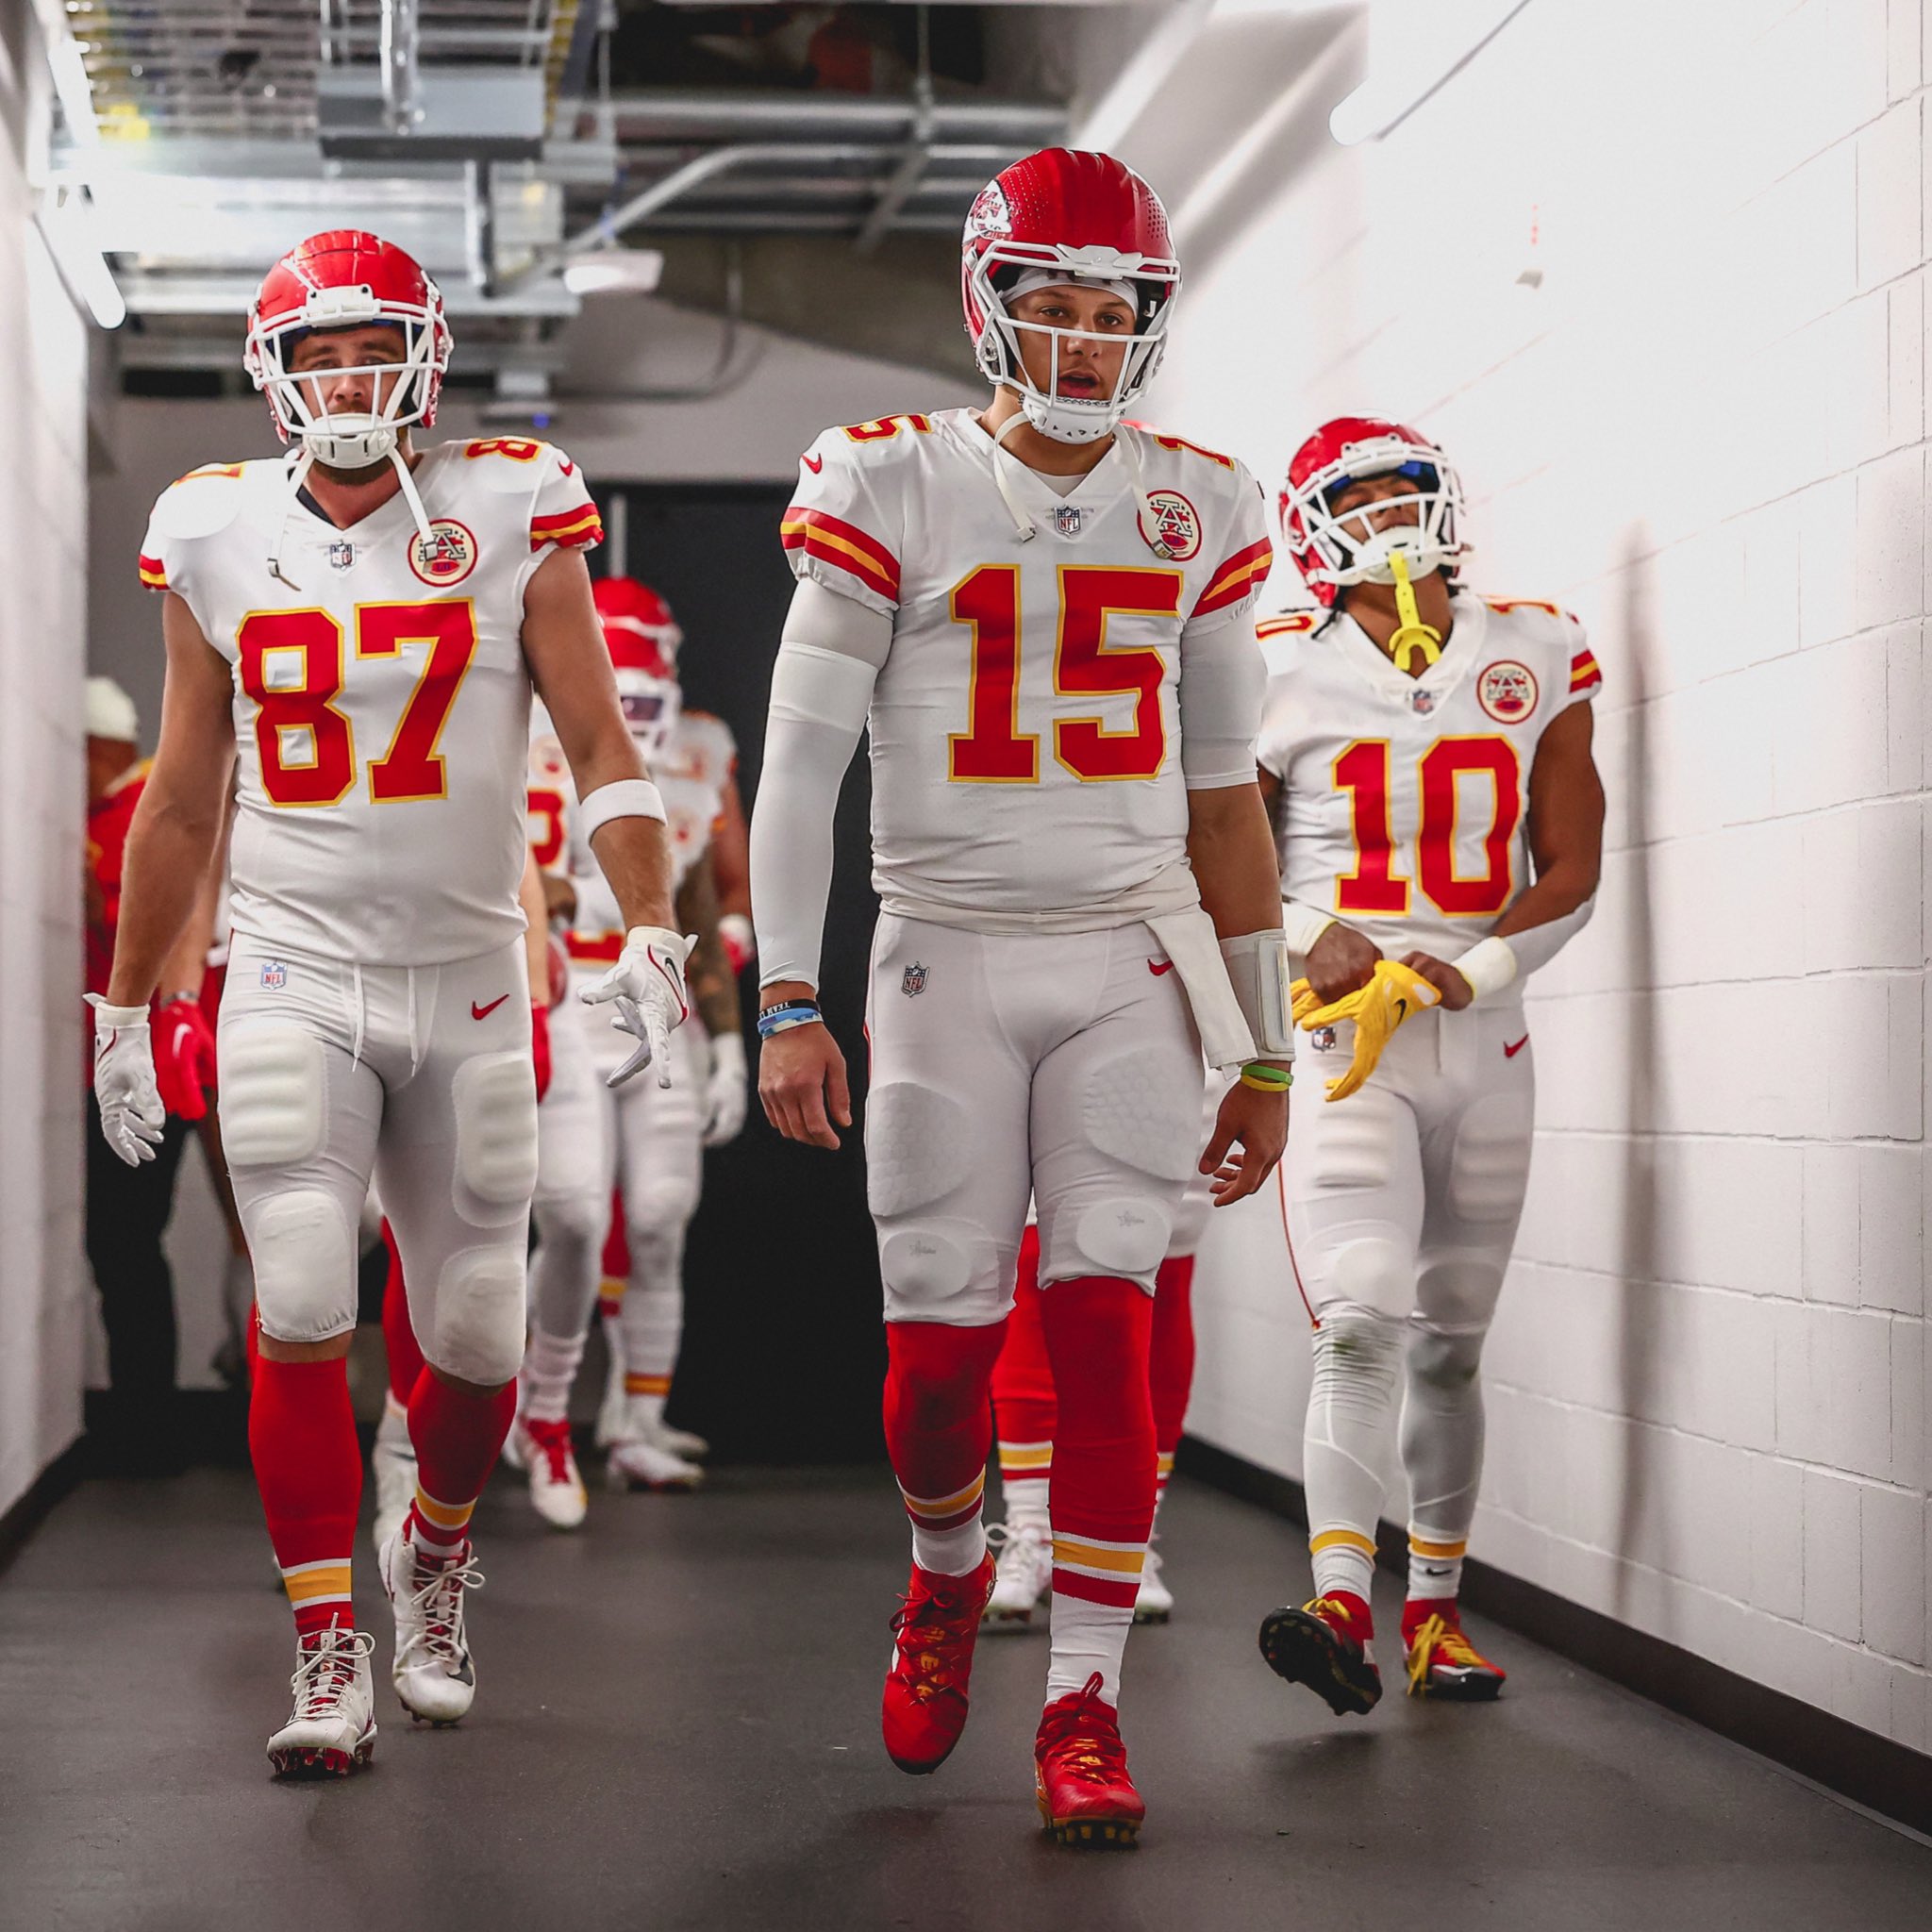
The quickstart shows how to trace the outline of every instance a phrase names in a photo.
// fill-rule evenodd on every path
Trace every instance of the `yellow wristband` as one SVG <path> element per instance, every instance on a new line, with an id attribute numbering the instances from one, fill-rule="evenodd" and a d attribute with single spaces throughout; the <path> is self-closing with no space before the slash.
<path id="1" fill-rule="evenodd" d="M 1283 1070 L 1244 1067 L 1239 1075 L 1240 1083 L 1255 1091 L 1273 1093 L 1286 1093 L 1292 1083 L 1292 1074 Z"/>

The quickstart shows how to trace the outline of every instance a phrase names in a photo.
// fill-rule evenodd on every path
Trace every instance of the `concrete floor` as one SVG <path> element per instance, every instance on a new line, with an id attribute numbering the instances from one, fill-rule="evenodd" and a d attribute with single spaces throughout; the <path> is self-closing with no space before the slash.
<path id="1" fill-rule="evenodd" d="M 0 1927 L 211 1932 L 251 1926 L 533 1932 L 611 1926 L 772 1932 L 1033 1932 L 1372 1927 L 1868 1932 L 1932 1924 L 1932 1850 L 1795 1782 L 1763 1762 L 1503 1632 L 1477 1630 L 1513 1674 L 1499 1706 L 1459 1710 L 1389 1697 L 1369 1720 L 1342 1720 L 1270 1676 L 1255 1650 L 1256 1624 L 1302 1571 L 1289 1526 L 1200 1487 L 1176 1486 L 1164 1541 L 1180 1614 L 1130 1647 L 1125 1726 L 1151 1822 L 1137 1854 L 1083 1856 L 1048 1846 L 1034 1828 L 1029 1749 L 1046 1656 L 1041 1638 L 994 1640 L 981 1647 L 972 1727 L 952 1761 L 929 1781 L 896 1774 L 876 1740 L 877 1689 L 905 1553 L 893 1494 L 882 1472 L 727 1472 L 701 1497 L 593 1497 L 591 1524 L 574 1539 L 545 1533 L 504 1479 L 479 1512 L 485 1590 L 472 1607 L 479 1704 L 458 1731 L 412 1730 L 387 1688 L 388 1622 L 367 1561 L 358 1578 L 364 1624 L 378 1633 L 378 1741 L 374 1768 L 346 1785 L 280 1787 L 268 1778 L 262 1740 L 284 1715 L 291 1645 L 249 1478 L 208 1469 L 174 1484 L 86 1484 L 56 1510 L 0 1586 Z"/>

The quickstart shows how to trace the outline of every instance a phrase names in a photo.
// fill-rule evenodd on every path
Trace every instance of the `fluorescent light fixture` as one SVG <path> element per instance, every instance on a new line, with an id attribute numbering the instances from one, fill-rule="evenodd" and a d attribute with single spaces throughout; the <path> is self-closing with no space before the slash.
<path id="1" fill-rule="evenodd" d="M 575 256 L 564 269 L 563 281 L 570 291 L 581 295 L 607 293 L 648 294 L 656 291 L 662 275 L 663 255 L 656 249 L 611 247 Z"/>
<path id="2" fill-rule="evenodd" d="M 104 329 L 118 328 L 128 316 L 125 302 L 103 254 L 92 243 L 89 223 L 75 190 L 55 190 L 44 201 L 38 222 L 60 275 L 75 300 L 85 306 L 97 325 Z"/>
<path id="3" fill-rule="evenodd" d="M 91 146 L 98 144 L 99 135 L 84 58 L 58 0 L 40 0 L 37 9 L 47 50 L 48 63 L 71 139 L 76 145 Z"/>
<path id="4" fill-rule="evenodd" d="M 1333 108 L 1328 125 L 1335 140 L 1343 146 L 1384 138 L 1459 72 L 1526 5 L 1529 0 L 1375 0 L 1370 18 L 1369 77 Z"/>

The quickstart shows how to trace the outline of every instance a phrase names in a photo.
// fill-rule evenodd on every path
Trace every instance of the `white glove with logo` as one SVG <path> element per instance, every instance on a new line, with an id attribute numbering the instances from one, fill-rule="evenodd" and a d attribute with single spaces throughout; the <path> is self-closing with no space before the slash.
<path id="1" fill-rule="evenodd" d="M 88 1003 L 94 1008 L 94 1088 L 104 1136 L 116 1155 L 130 1167 L 152 1161 L 163 1130 L 165 1112 L 157 1083 L 147 1007 L 113 1007 L 98 994 L 88 994 Z"/>
<path id="2" fill-rule="evenodd" d="M 606 1082 L 613 1090 L 648 1066 L 658 1066 L 658 1086 L 668 1089 L 673 1082 L 668 1051 L 670 1034 L 686 1020 L 691 1010 L 683 966 L 696 940 L 664 928 L 631 927 L 618 960 L 599 981 L 579 994 L 585 1004 L 617 1003 L 611 1028 L 632 1035 L 641 1045 Z"/>
<path id="3" fill-rule="evenodd" d="M 711 1041 L 711 1064 L 707 1091 L 707 1117 L 703 1139 L 707 1148 L 722 1145 L 737 1138 L 745 1124 L 748 1102 L 748 1071 L 746 1052 L 741 1035 L 734 1032 L 721 1034 Z"/>

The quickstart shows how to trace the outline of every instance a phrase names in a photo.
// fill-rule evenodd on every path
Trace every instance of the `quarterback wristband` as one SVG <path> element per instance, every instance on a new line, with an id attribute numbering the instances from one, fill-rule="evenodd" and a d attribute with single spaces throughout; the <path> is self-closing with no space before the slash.
<path id="1" fill-rule="evenodd" d="M 613 781 L 586 793 L 580 802 L 582 833 L 587 841 L 608 822 L 623 818 L 643 818 L 665 822 L 666 812 L 658 788 L 649 780 L 633 778 Z"/>
<path id="2" fill-rule="evenodd" d="M 1287 900 L 1282 907 L 1283 932 L 1290 953 L 1305 958 L 1329 926 L 1337 923 L 1334 917 L 1302 902 Z"/>
<path id="3" fill-rule="evenodd" d="M 1454 962 L 1456 969 L 1471 986 L 1474 999 L 1479 1000 L 1501 991 L 1518 977 L 1519 962 L 1507 941 L 1497 935 L 1480 941 Z"/>
<path id="4" fill-rule="evenodd" d="M 781 1032 L 812 1024 L 824 1024 L 821 1009 L 815 1002 L 796 1001 L 774 1006 L 760 1012 L 756 1023 L 760 1039 L 769 1039 Z"/>
<path id="5" fill-rule="evenodd" d="M 1287 945 L 1284 933 L 1277 929 L 1242 935 L 1219 942 L 1229 981 L 1258 1054 L 1277 1059 L 1291 1059 L 1294 1055 Z"/>

